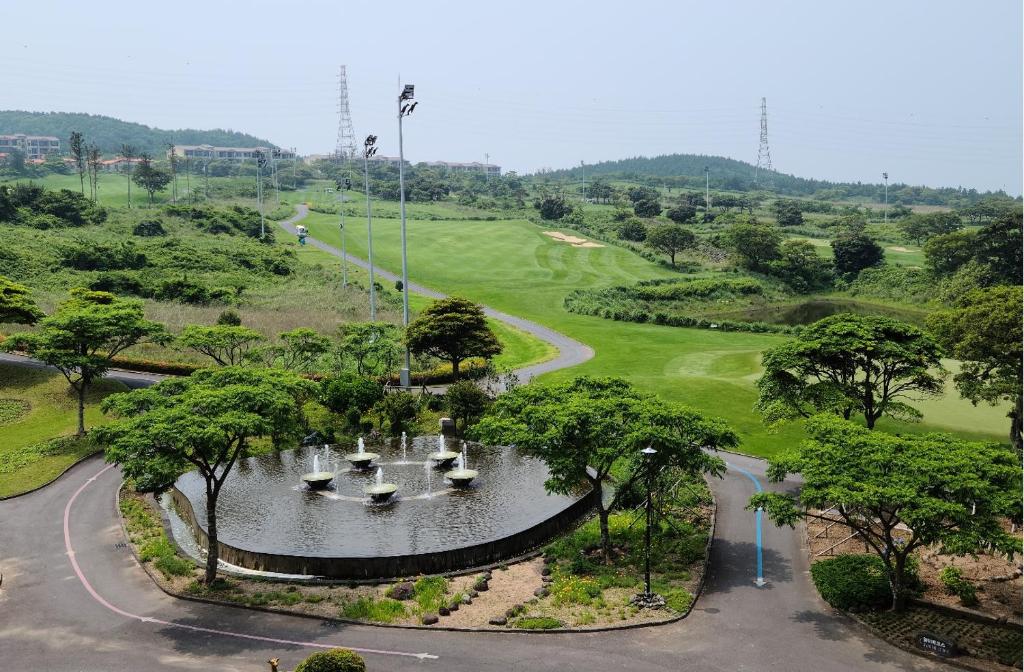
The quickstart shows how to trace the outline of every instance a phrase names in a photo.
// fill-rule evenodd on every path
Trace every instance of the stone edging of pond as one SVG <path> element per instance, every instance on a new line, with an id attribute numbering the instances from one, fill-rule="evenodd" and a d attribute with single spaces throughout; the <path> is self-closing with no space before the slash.
<path id="1" fill-rule="evenodd" d="M 295 617 L 342 625 L 361 625 L 381 628 L 490 633 L 533 634 L 581 634 L 653 627 L 677 623 L 691 614 L 703 592 L 707 580 L 710 557 L 717 521 L 717 502 L 712 495 L 710 523 L 701 577 L 689 607 L 683 612 L 662 620 L 628 624 L 587 628 L 562 628 L 543 630 L 511 629 L 498 627 L 456 627 L 440 625 L 392 624 L 324 616 L 262 606 L 246 605 L 176 592 L 166 588 L 148 565 L 140 560 L 137 550 L 128 533 L 120 506 L 121 495 L 125 485 L 123 480 L 114 493 L 114 505 L 117 512 L 122 535 L 137 565 L 141 567 L 156 587 L 168 596 L 187 601 Z M 168 532 L 168 521 L 161 509 L 161 520 L 165 533 L 178 554 L 198 565 L 194 558 L 186 554 Z M 536 557 L 540 552 L 535 552 L 529 557 Z"/>

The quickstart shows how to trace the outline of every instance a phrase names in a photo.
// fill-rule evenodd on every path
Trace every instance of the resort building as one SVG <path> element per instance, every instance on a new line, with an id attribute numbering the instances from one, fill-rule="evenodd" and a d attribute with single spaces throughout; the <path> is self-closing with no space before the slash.
<path id="1" fill-rule="evenodd" d="M 263 152 L 269 159 L 272 151 L 276 159 L 294 159 L 295 155 L 294 151 L 269 147 L 218 147 L 205 145 L 173 145 L 174 156 L 180 158 L 212 160 L 242 161 L 255 158 L 257 152 Z"/>
<path id="2" fill-rule="evenodd" d="M 19 151 L 25 155 L 27 160 L 44 159 L 46 155 L 60 153 L 60 139 L 53 136 L 35 136 L 23 134 L 11 134 L 9 135 L 0 135 L 0 152 L 9 153 L 15 151 Z"/>

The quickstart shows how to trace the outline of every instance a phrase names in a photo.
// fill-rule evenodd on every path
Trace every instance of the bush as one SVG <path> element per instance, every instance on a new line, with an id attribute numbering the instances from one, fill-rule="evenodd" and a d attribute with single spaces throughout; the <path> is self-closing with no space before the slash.
<path id="1" fill-rule="evenodd" d="M 643 222 L 635 217 L 631 217 L 622 223 L 619 227 L 617 233 L 619 239 L 636 242 L 644 242 L 647 237 L 647 229 Z"/>
<path id="2" fill-rule="evenodd" d="M 546 630 L 563 628 L 564 624 L 559 620 L 551 617 L 540 616 L 538 617 L 525 617 L 515 620 L 512 624 L 516 629 L 535 630 Z"/>
<path id="3" fill-rule="evenodd" d="M 953 595 L 957 595 L 964 606 L 975 606 L 978 604 L 977 593 L 975 586 L 964 578 L 960 569 L 954 566 L 947 566 L 940 571 L 939 579 L 949 594 Z"/>
<path id="4" fill-rule="evenodd" d="M 844 554 L 839 556 L 820 561 L 812 565 L 811 572 L 814 583 L 823 599 L 835 608 L 847 611 L 858 611 L 879 609 L 891 605 L 892 595 L 884 564 L 877 555 Z M 909 591 L 921 584 L 917 574 L 916 562 L 910 562 L 907 567 L 905 580 Z"/>
<path id="5" fill-rule="evenodd" d="M 408 426 L 417 416 L 419 412 L 419 401 L 413 394 L 404 392 L 394 392 L 386 395 L 372 407 L 379 418 L 382 430 L 386 424 L 392 436 L 396 435 Z"/>
<path id="6" fill-rule="evenodd" d="M 366 665 L 362 658 L 354 652 L 347 649 L 338 648 L 312 654 L 304 660 L 295 668 L 295 672 L 366 672 Z"/>
<path id="7" fill-rule="evenodd" d="M 322 383 L 320 400 L 322 404 L 334 413 L 344 414 L 351 410 L 356 411 L 357 417 L 371 408 L 384 397 L 383 386 L 373 380 L 349 373 L 333 379 L 326 380 Z"/>
<path id="8" fill-rule="evenodd" d="M 216 324 L 220 326 L 241 326 L 241 319 L 238 313 L 230 308 L 221 312 L 217 319 Z"/>
<path id="9" fill-rule="evenodd" d="M 389 598 L 376 600 L 371 597 L 363 597 L 353 602 L 344 604 L 341 611 L 343 617 L 355 620 L 363 620 L 384 623 L 389 623 L 407 615 L 406 607 L 400 602 Z"/>
<path id="10" fill-rule="evenodd" d="M 153 219 L 140 221 L 133 229 L 133 235 L 144 237 L 151 237 L 166 236 L 166 232 L 162 225 L 161 221 Z"/>

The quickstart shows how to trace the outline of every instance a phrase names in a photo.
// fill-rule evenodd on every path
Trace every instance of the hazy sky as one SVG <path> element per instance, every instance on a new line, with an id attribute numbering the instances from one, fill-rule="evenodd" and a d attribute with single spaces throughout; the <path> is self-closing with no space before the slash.
<path id="1" fill-rule="evenodd" d="M 306 153 L 330 152 L 336 143 L 337 65 L 346 63 L 356 135 L 378 134 L 383 154 L 397 154 L 397 124 L 394 114 L 398 75 L 417 86 L 418 109 L 406 124 L 406 156 L 411 160 L 482 161 L 485 153 L 504 168 L 524 171 L 633 156 L 680 152 L 722 155 L 752 162 L 757 159 L 760 97 L 767 97 L 770 146 L 775 169 L 802 176 L 839 180 L 879 181 L 883 170 L 895 182 L 1022 191 L 1022 10 L 1020 0 L 858 2 L 674 2 L 670 1 L 358 2 L 181 0 L 168 4 L 106 0 L 15 0 L 3 3 L 4 39 L 0 41 L 0 108 L 100 113 L 164 128 L 225 127 L 252 133 Z"/>

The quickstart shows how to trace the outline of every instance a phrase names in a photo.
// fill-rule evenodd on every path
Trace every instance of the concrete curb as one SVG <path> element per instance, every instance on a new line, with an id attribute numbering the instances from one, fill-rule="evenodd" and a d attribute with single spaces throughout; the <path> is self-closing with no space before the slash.
<path id="1" fill-rule="evenodd" d="M 103 453 L 103 448 L 81 457 L 69 465 L 53 478 L 45 483 L 26 491 L 5 496 L 0 497 L 0 501 L 5 501 L 31 494 L 51 485 L 61 478 L 71 470 L 87 460 Z"/>
<path id="2" fill-rule="evenodd" d="M 114 504 L 123 536 L 137 565 L 141 567 L 156 587 L 170 597 L 187 601 L 301 618 L 340 625 L 354 625 L 377 628 L 478 633 L 502 633 L 528 635 L 541 634 L 581 634 L 635 629 L 668 625 L 681 621 L 692 613 L 702 593 L 707 581 L 711 548 L 713 543 L 717 517 L 717 503 L 712 493 L 712 513 L 705 551 L 702 575 L 692 600 L 686 611 L 666 619 L 648 622 L 588 628 L 564 628 L 545 630 L 528 630 L 491 627 L 465 628 L 438 625 L 398 624 L 385 624 L 296 612 L 270 607 L 247 605 L 173 592 L 165 587 L 147 564 L 141 561 L 127 532 L 119 504 L 122 490 L 125 484 L 123 479 L 114 493 Z M 169 526 L 162 509 L 160 515 L 164 531 L 177 551 L 182 554 L 182 550 L 169 532 Z M 525 560 L 539 555 L 540 551 L 534 551 L 517 561 Z M 190 556 L 183 554 L 198 567 L 203 568 Z M 343 585 L 351 582 L 339 582 Z"/>

